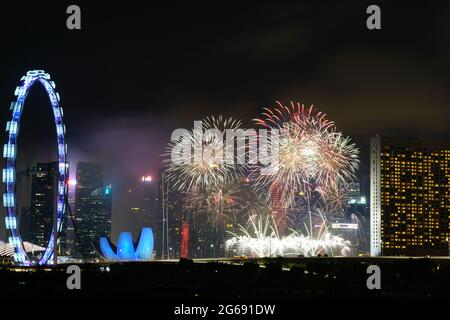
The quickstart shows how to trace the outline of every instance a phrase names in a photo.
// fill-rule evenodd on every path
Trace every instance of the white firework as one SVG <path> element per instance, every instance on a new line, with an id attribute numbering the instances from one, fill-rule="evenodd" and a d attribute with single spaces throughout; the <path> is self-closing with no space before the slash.
<path id="1" fill-rule="evenodd" d="M 249 222 L 253 228 L 252 233 L 240 225 L 241 235 L 233 234 L 233 238 L 226 240 L 226 251 L 230 254 L 260 258 L 264 257 L 283 256 L 303 256 L 308 257 L 320 255 L 337 256 L 348 256 L 351 252 L 351 243 L 338 236 L 332 235 L 328 232 L 327 228 L 321 228 L 318 238 L 312 238 L 310 233 L 306 236 L 302 235 L 295 231 L 288 235 L 281 237 L 276 230 L 276 225 L 271 216 L 264 218 L 260 217 L 254 221 Z"/>
<path id="2" fill-rule="evenodd" d="M 233 182 L 243 175 L 245 164 L 238 164 L 224 160 L 226 157 L 224 145 L 225 132 L 228 130 L 238 130 L 241 126 L 241 121 L 235 119 L 230 117 L 225 119 L 221 116 L 216 118 L 212 117 L 208 117 L 200 121 L 203 127 L 187 131 L 176 141 L 169 143 L 166 149 L 164 163 L 167 168 L 167 178 L 170 182 L 173 188 L 182 192 L 195 192 L 213 188 L 219 189 L 225 185 Z M 174 153 L 180 153 L 180 158 L 184 159 L 183 163 L 174 163 L 172 158 Z M 180 146 L 186 147 L 182 150 Z"/>

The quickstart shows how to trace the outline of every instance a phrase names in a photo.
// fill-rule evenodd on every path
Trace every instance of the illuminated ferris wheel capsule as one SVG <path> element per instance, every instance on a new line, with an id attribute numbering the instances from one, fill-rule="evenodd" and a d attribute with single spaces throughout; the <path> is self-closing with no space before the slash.
<path id="1" fill-rule="evenodd" d="M 7 215 L 5 219 L 6 227 L 9 234 L 9 243 L 14 249 L 14 261 L 20 264 L 27 265 L 32 264 L 24 248 L 17 221 L 16 182 L 16 164 L 17 142 L 20 124 L 20 120 L 23 110 L 26 98 L 30 89 L 34 83 L 39 82 L 43 85 L 48 95 L 53 112 L 54 119 L 56 127 L 56 131 L 58 154 L 58 182 L 56 216 L 56 229 L 58 233 L 62 230 L 62 221 L 65 210 L 65 201 L 67 193 L 67 189 L 66 180 L 68 176 L 67 151 L 67 146 L 65 142 L 65 127 L 63 123 L 63 111 L 59 103 L 60 99 L 59 95 L 55 90 L 55 83 L 50 80 L 50 75 L 42 70 L 28 71 L 26 75 L 21 78 L 21 84 L 16 88 L 15 92 L 16 100 L 11 103 L 12 118 L 7 123 L 6 130 L 8 133 L 8 143 L 4 145 L 3 154 L 6 164 L 3 170 L 2 180 L 5 185 L 5 192 L 3 195 L 3 205 L 7 210 Z M 39 265 L 46 264 L 52 257 L 54 249 L 55 226 L 53 226 L 49 240 L 44 253 L 38 262 Z"/>

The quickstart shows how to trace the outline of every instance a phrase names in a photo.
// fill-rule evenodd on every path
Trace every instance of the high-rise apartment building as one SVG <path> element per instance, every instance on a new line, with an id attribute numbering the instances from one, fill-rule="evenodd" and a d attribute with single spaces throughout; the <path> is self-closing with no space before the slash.
<path id="1" fill-rule="evenodd" d="M 449 255 L 450 221 L 450 148 L 434 142 L 427 142 L 416 139 L 404 139 L 388 138 L 377 136 L 371 140 L 370 162 L 371 178 L 371 255 Z"/>

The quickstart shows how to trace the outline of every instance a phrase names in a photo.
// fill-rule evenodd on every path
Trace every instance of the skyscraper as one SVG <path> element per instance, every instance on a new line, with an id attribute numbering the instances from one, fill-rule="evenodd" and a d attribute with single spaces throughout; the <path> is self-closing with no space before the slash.
<path id="1" fill-rule="evenodd" d="M 60 237 L 59 256 L 72 256 L 74 252 L 76 243 L 75 242 L 76 235 L 75 232 L 74 216 L 75 208 L 75 196 L 76 180 L 69 180 L 68 185 L 68 198 L 66 211 L 66 215 L 63 222 L 63 228 Z"/>
<path id="2" fill-rule="evenodd" d="M 165 233 L 161 236 L 165 239 L 167 246 L 164 251 L 165 251 L 165 256 L 171 258 L 176 258 L 180 257 L 181 250 L 182 230 L 183 224 L 188 216 L 186 209 L 183 205 L 182 194 L 176 191 L 172 190 L 166 194 L 166 201 L 164 207 L 166 211 L 165 219 L 167 219 L 166 224 L 166 228 Z"/>
<path id="3" fill-rule="evenodd" d="M 92 243 L 100 237 L 110 237 L 111 229 L 111 221 L 112 193 L 110 185 L 104 186 L 103 182 L 102 165 L 84 162 L 77 162 L 76 179 L 77 182 L 75 192 L 75 216 L 77 236 L 76 243 L 76 254 L 87 259 L 91 259 L 97 257 Z"/>
<path id="4" fill-rule="evenodd" d="M 162 214 L 159 203 L 159 184 L 158 180 L 153 179 L 149 176 L 142 176 L 128 191 L 128 205 L 132 223 L 131 231 L 134 239 L 137 239 L 142 228 L 146 227 L 150 227 L 154 230 L 158 230 L 162 222 Z"/>
<path id="5" fill-rule="evenodd" d="M 345 222 L 353 224 L 356 224 L 357 228 L 355 233 L 356 237 L 354 235 L 350 235 L 350 237 L 345 239 L 349 240 L 352 238 L 351 242 L 359 252 L 365 254 L 369 252 L 370 248 L 370 210 L 366 196 L 361 191 L 361 184 L 358 182 L 351 182 L 347 189 L 346 206 L 344 212 Z M 348 228 L 342 233 L 348 233 Z"/>
<path id="6" fill-rule="evenodd" d="M 360 186 L 360 182 L 353 182 L 351 183 L 350 183 L 348 188 L 347 191 L 347 204 L 366 204 L 366 198 L 365 196 L 361 194 Z"/>
<path id="7" fill-rule="evenodd" d="M 29 228 L 30 241 L 34 244 L 44 247 L 46 246 L 52 230 L 56 195 L 56 188 L 58 176 L 58 162 L 53 162 L 49 163 L 37 163 L 36 167 L 32 170 L 31 204 L 31 208 L 29 217 L 30 221 Z"/>
<path id="8" fill-rule="evenodd" d="M 371 255 L 449 255 L 450 221 L 450 148 L 434 142 L 426 142 L 415 139 L 402 139 L 388 138 L 377 136 L 371 140 L 370 162 L 371 178 Z"/>
<path id="9" fill-rule="evenodd" d="M 159 175 L 160 179 L 159 190 L 159 197 L 161 200 L 161 210 L 160 212 L 162 216 L 155 228 L 155 247 L 157 255 L 164 259 L 167 258 L 176 258 L 180 256 L 181 250 L 182 229 L 183 223 L 188 221 L 189 214 L 186 211 L 183 200 L 183 194 L 172 188 L 167 178 L 165 178 L 165 173 L 163 169 L 161 169 Z M 189 241 L 199 239 L 196 237 L 190 237 Z M 186 245 L 190 247 L 191 243 Z M 161 228 L 158 227 L 159 224 Z"/>

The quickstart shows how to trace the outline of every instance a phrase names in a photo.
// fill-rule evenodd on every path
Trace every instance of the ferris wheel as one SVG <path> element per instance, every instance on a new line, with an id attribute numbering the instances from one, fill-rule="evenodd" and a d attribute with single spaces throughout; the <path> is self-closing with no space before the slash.
<path id="1" fill-rule="evenodd" d="M 42 84 L 49 98 L 53 113 L 56 130 L 58 171 L 57 186 L 56 211 L 52 231 L 43 254 L 37 262 L 37 264 L 42 265 L 47 264 L 53 255 L 56 244 L 57 234 L 61 231 L 63 218 L 66 208 L 68 171 L 67 154 L 67 145 L 65 142 L 65 126 L 63 122 L 63 111 L 60 105 L 60 98 L 55 89 L 55 83 L 50 79 L 50 75 L 42 70 L 32 70 L 22 77 L 20 85 L 16 88 L 15 93 L 16 99 L 11 104 L 10 109 L 12 112 L 11 120 L 7 122 L 6 130 L 8 134 L 8 142 L 4 145 L 3 154 L 5 161 L 5 166 L 3 170 L 2 180 L 5 186 L 5 191 L 3 195 L 3 205 L 7 211 L 5 221 L 9 236 L 8 240 L 10 245 L 14 248 L 14 261 L 19 264 L 26 265 L 31 265 L 35 263 L 28 256 L 23 243 L 19 230 L 17 215 L 17 205 L 16 188 L 17 174 L 16 170 L 17 140 L 19 133 L 21 115 L 24 109 L 25 101 L 31 87 L 38 82 Z"/>

